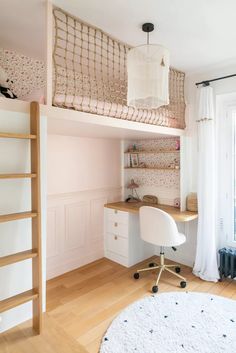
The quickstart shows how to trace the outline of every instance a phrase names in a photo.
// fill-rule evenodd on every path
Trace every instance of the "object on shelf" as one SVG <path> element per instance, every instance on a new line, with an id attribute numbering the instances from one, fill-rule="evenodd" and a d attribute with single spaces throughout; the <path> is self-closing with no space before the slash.
<path id="1" fill-rule="evenodd" d="M 179 208 L 180 208 L 180 198 L 175 198 L 174 201 L 174 207 Z"/>
<path id="2" fill-rule="evenodd" d="M 179 169 L 180 168 L 179 163 L 179 161 L 176 157 L 174 160 L 175 169 Z"/>
<path id="3" fill-rule="evenodd" d="M 178 140 L 180 139 L 176 140 L 175 147 L 176 150 L 180 150 L 180 140 Z"/>
<path id="4" fill-rule="evenodd" d="M 186 203 L 186 207 L 188 211 L 197 212 L 198 210 L 197 194 L 195 193 L 191 193 L 187 196 Z"/>
<path id="5" fill-rule="evenodd" d="M 146 168 L 146 164 L 143 162 L 139 163 L 139 166 L 137 167 L 142 168 Z"/>
<path id="6" fill-rule="evenodd" d="M 158 204 L 158 198 L 156 196 L 152 195 L 145 195 L 144 194 L 143 199 L 142 201 L 147 203 Z"/>
<path id="7" fill-rule="evenodd" d="M 132 144 L 134 145 L 129 146 L 128 150 L 129 154 L 131 152 L 139 152 L 139 149 L 138 149 L 136 144 Z"/>
<path id="8" fill-rule="evenodd" d="M 137 168 L 138 166 L 139 168 L 139 160 L 138 155 L 137 153 L 133 153 L 130 155 L 131 161 L 131 167 Z"/>
<path id="9" fill-rule="evenodd" d="M 126 200 L 126 202 L 136 202 L 140 201 L 140 199 L 137 193 L 137 190 L 136 190 L 139 186 L 138 184 L 134 182 L 134 178 L 133 180 L 132 178 L 130 184 L 128 184 L 127 188 L 131 190 L 131 193 Z"/>
<path id="10" fill-rule="evenodd" d="M 180 167 L 179 162 L 177 158 L 175 158 L 173 162 L 168 165 L 168 168 L 173 169 L 180 169 Z"/>

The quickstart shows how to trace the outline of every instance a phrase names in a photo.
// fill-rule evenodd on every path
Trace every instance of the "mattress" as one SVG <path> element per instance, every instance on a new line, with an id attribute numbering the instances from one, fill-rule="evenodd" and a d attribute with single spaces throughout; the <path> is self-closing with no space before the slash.
<path id="1" fill-rule="evenodd" d="M 173 115 L 173 111 L 177 111 L 171 105 L 162 107 L 156 110 L 151 110 L 135 109 L 122 104 L 104 101 L 101 101 L 87 97 L 76 96 L 56 93 L 53 99 L 53 105 L 58 107 L 71 109 L 88 113 L 94 114 L 126 120 L 133 121 L 167 127 L 185 129 L 185 123 L 181 116 L 183 116 L 183 112 L 179 112 L 179 116 Z"/>

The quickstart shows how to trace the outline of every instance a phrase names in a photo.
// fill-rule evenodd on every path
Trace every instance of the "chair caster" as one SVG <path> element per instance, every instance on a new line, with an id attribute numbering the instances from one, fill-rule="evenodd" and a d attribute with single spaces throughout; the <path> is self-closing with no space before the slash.
<path id="1" fill-rule="evenodd" d="M 185 288 L 187 284 L 186 281 L 181 281 L 180 283 L 180 287 L 183 288 Z"/>
<path id="2" fill-rule="evenodd" d="M 179 267 L 175 267 L 175 271 L 176 273 L 180 273 L 181 272 L 181 268 Z"/>
<path id="3" fill-rule="evenodd" d="M 149 267 L 155 267 L 156 265 L 156 263 L 152 262 L 153 263 L 149 263 Z"/>
<path id="4" fill-rule="evenodd" d="M 155 293 L 159 292 L 158 291 L 158 286 L 156 285 L 155 284 L 152 288 L 152 292 Z"/>
<path id="5" fill-rule="evenodd" d="M 134 272 L 134 276 L 133 274 L 134 279 L 139 279 L 140 276 L 138 272 L 136 272 L 135 274 Z"/>

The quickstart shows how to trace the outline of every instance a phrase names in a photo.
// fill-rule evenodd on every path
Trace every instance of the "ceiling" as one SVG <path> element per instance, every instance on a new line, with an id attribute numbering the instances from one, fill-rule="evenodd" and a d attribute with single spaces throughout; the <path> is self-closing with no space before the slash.
<path id="1" fill-rule="evenodd" d="M 236 58 L 236 0 L 231 0 L 122 0 L 53 0 L 55 4 L 76 16 L 104 30 L 119 39 L 132 45 L 138 45 L 146 42 L 146 36 L 141 30 L 142 22 L 154 22 L 156 29 L 150 36 L 151 43 L 159 43 L 169 48 L 171 56 L 171 66 L 186 72 L 198 71 L 212 65 L 222 64 Z M 25 54 L 41 59 L 45 58 L 45 0 L 1 0 L 0 27 L 0 46 L 10 49 L 15 49 Z"/>
<path id="2" fill-rule="evenodd" d="M 15 50 L 22 54 L 38 59 L 45 60 L 46 56 L 45 39 L 46 41 L 46 8 L 44 0 L 0 0 L 1 4 L 0 19 L 0 47 L 7 49 Z"/>

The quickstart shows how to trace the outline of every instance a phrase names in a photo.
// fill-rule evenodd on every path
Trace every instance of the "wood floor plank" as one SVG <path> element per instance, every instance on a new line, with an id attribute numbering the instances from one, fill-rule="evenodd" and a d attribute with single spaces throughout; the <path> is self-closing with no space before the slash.
<path id="1" fill-rule="evenodd" d="M 31 321 L 27 321 L 27 322 L 8 331 L 0 335 L 0 352 L 3 353 L 72 353 L 87 353 L 87 351 L 75 340 L 70 336 L 68 336 L 60 325 L 47 314 L 44 314 L 43 321 L 43 329 L 41 335 L 36 335 L 32 329 L 31 325 Z"/>
<path id="2" fill-rule="evenodd" d="M 141 298 L 150 295 L 152 286 L 155 281 L 156 275 L 155 271 L 142 274 L 137 282 L 133 278 L 133 274 L 137 269 L 146 266 L 148 262 L 158 261 L 158 257 L 152 257 L 151 259 L 128 269 L 107 259 L 101 259 L 90 264 L 48 281 L 47 286 L 47 312 L 44 316 L 44 327 L 43 334 L 37 338 L 30 333 L 26 326 L 22 325 L 15 329 L 13 334 L 5 333 L 0 339 L 0 352 L 7 353 L 51 353 L 55 352 L 66 353 L 98 353 L 101 340 L 111 321 L 128 305 Z M 194 276 L 191 269 L 186 266 L 181 266 L 183 276 L 187 278 L 188 285 L 186 289 L 189 291 L 206 292 L 231 298 L 236 299 L 236 282 L 228 279 L 218 283 L 206 282 Z M 179 280 L 175 277 L 168 273 L 164 273 L 159 284 L 159 293 L 174 291 L 186 291 L 179 287 Z"/>

